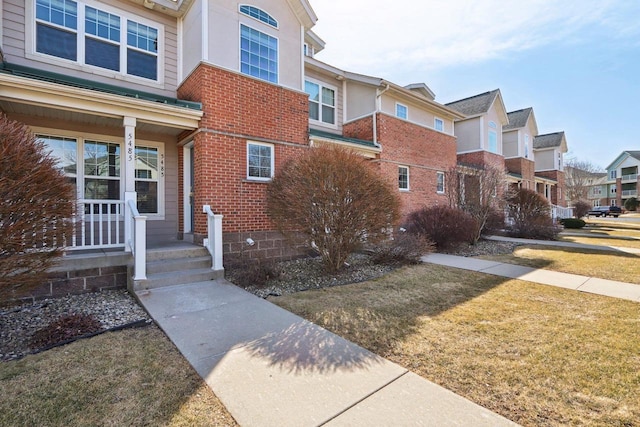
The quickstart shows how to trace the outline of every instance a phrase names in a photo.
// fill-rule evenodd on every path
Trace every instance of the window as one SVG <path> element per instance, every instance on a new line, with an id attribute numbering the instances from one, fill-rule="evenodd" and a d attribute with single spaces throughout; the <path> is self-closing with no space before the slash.
<path id="1" fill-rule="evenodd" d="M 529 135 L 527 134 L 525 134 L 524 139 L 524 157 L 527 158 L 528 158 L 529 146 Z"/>
<path id="2" fill-rule="evenodd" d="M 278 83 L 278 41 L 276 38 L 241 24 L 241 32 L 240 49 L 241 63 L 240 65 L 242 73 L 273 83 Z"/>
<path id="3" fill-rule="evenodd" d="M 244 14 L 260 21 L 275 28 L 278 28 L 278 24 L 276 20 L 270 15 L 266 12 L 258 8 L 252 6 L 244 5 L 240 5 L 239 11 Z"/>
<path id="4" fill-rule="evenodd" d="M 336 94 L 335 90 L 314 82 L 309 81 L 305 81 L 305 91 L 309 96 L 309 113 L 310 119 L 323 122 L 329 124 L 335 124 L 335 114 Z"/>
<path id="5" fill-rule="evenodd" d="M 137 208 L 140 213 L 158 213 L 159 209 L 158 200 L 158 195 L 159 173 L 160 169 L 158 148 L 154 147 L 135 146 L 135 190 L 137 194 Z"/>
<path id="6" fill-rule="evenodd" d="M 609 172 L 610 179 L 616 179 L 617 175 L 617 171 L 615 170 L 613 170 Z"/>
<path id="7" fill-rule="evenodd" d="M 444 131 L 444 123 L 442 119 L 436 118 L 434 120 L 434 126 L 435 130 L 440 131 Z"/>
<path id="8" fill-rule="evenodd" d="M 408 191 L 409 189 L 409 168 L 405 166 L 399 166 L 398 169 L 398 186 L 400 190 L 403 190 Z"/>
<path id="9" fill-rule="evenodd" d="M 115 143 L 92 141 L 85 141 L 84 148 L 84 198 L 94 200 L 121 200 L 120 187 L 120 176 L 121 166 L 120 145 Z"/>
<path id="10" fill-rule="evenodd" d="M 273 149 L 273 145 L 252 142 L 247 144 L 247 178 L 254 180 L 270 180 L 273 175 L 274 164 Z"/>
<path id="11" fill-rule="evenodd" d="M 600 205 L 600 200 L 598 199 L 593 201 L 593 206 L 595 207 L 599 207 Z"/>
<path id="12" fill-rule="evenodd" d="M 123 15 L 105 10 L 95 8 L 73 0 L 36 0 L 35 19 L 35 40 L 36 52 L 75 62 L 81 65 L 88 65 L 126 75 L 141 77 L 149 80 L 158 81 L 158 48 L 160 30 L 140 22 L 136 19 L 126 19 Z M 84 17 L 84 24 L 77 20 Z"/>
<path id="13" fill-rule="evenodd" d="M 492 152 L 493 153 L 498 153 L 498 149 L 497 132 L 493 130 L 489 130 L 489 132 L 488 137 L 489 135 L 488 144 L 488 151 Z"/>
<path id="14" fill-rule="evenodd" d="M 402 104 L 398 103 L 396 103 L 396 115 L 398 118 L 405 119 L 405 121 L 408 117 L 408 107 Z"/>
<path id="15" fill-rule="evenodd" d="M 562 153 L 558 153 L 558 170 L 562 170 Z"/>
<path id="16" fill-rule="evenodd" d="M 445 176 L 444 172 L 437 172 L 436 175 L 437 181 L 437 185 L 436 187 L 437 193 L 444 193 L 445 191 Z"/>

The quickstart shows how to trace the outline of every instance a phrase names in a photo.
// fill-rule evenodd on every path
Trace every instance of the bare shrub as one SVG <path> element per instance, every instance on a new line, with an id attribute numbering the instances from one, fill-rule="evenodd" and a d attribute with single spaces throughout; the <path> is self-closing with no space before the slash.
<path id="1" fill-rule="evenodd" d="M 382 242 L 373 249 L 373 253 L 371 258 L 374 263 L 396 266 L 420 264 L 421 257 L 433 251 L 434 244 L 424 236 L 417 234 L 399 231 L 395 234 L 393 238 Z"/>
<path id="2" fill-rule="evenodd" d="M 360 155 L 340 147 L 318 147 L 309 150 L 299 158 L 288 162 L 276 175 L 267 191 L 267 212 L 279 230 L 289 237 L 293 236 L 292 231 L 297 231 L 303 236 L 307 245 L 319 252 L 327 271 L 333 272 L 342 268 L 348 256 L 366 242 L 375 243 L 388 236 L 388 230 L 393 227 L 399 216 L 399 204 L 397 195 L 393 190 Z"/>
<path id="3" fill-rule="evenodd" d="M 508 199 L 508 211 L 512 223 L 509 228 L 509 234 L 514 237 L 541 239 L 552 240 L 557 236 L 559 230 L 553 223 L 551 216 L 551 208 L 549 202 L 540 194 L 532 190 L 526 189 L 520 189 Z"/>
<path id="4" fill-rule="evenodd" d="M 462 243 L 474 243 L 477 229 L 477 222 L 470 215 L 462 210 L 442 205 L 435 205 L 437 206 L 428 207 L 412 212 L 408 217 L 406 227 L 408 233 L 416 234 L 424 237 L 433 242 L 439 250 L 454 248 Z"/>
<path id="5" fill-rule="evenodd" d="M 260 257 L 254 258 L 243 257 L 230 265 L 226 272 L 228 280 L 243 288 L 255 288 L 260 289 L 265 288 L 270 280 L 278 279 L 282 275 L 282 271 L 274 260 L 266 260 Z"/>
<path id="6" fill-rule="evenodd" d="M 573 205 L 573 209 L 574 217 L 579 219 L 587 215 L 588 212 L 591 208 L 591 204 L 588 202 L 584 200 L 577 200 Z"/>
<path id="7" fill-rule="evenodd" d="M 65 244 L 65 237 L 71 234 L 71 219 L 74 194 L 72 186 L 67 183 L 63 175 L 56 167 L 56 161 L 46 153 L 44 144 L 38 141 L 25 125 L 9 119 L 5 115 L 0 115 L 0 296 L 14 295 L 18 290 L 25 291 L 44 282 L 46 271 L 60 254 Z"/>

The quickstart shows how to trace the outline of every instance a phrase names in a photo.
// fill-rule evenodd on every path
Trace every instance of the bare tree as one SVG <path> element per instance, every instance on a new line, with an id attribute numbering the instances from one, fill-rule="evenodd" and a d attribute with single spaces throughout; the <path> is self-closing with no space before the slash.
<path id="1" fill-rule="evenodd" d="M 594 179 L 601 177 L 604 172 L 603 169 L 586 160 L 580 160 L 576 158 L 570 158 L 565 164 L 564 173 L 565 171 L 565 189 L 567 200 L 575 202 L 579 200 L 584 200 L 588 198 L 589 187 L 593 184 Z"/>
<path id="2" fill-rule="evenodd" d="M 478 241 L 489 224 L 494 218 L 502 216 L 508 191 L 505 170 L 494 166 L 459 165 L 450 169 L 446 174 L 447 183 L 449 189 L 448 194 L 450 206 L 461 209 L 469 214 L 476 222 L 477 228 L 475 232 L 474 242 Z"/>

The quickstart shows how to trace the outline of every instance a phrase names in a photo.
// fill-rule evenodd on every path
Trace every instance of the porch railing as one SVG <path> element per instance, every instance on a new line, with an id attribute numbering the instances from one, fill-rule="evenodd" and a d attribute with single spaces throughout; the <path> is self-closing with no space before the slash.
<path id="1" fill-rule="evenodd" d="M 639 174 L 627 174 L 629 175 L 624 175 L 621 177 L 621 181 L 623 182 L 628 181 L 637 181 L 638 175 Z"/>
<path id="2" fill-rule="evenodd" d="M 94 200 L 80 199 L 75 206 L 74 219 L 74 226 L 70 241 L 67 239 L 67 248 L 71 250 L 77 250 L 103 248 L 121 248 L 125 246 L 123 227 L 124 201 L 118 200 Z"/>
<path id="3" fill-rule="evenodd" d="M 127 232 L 125 251 L 131 251 L 134 259 L 134 271 L 133 280 L 146 280 L 146 221 L 147 217 L 140 214 L 137 208 L 135 198 L 126 200 L 128 209 L 127 221 L 131 221 L 130 226 L 124 226 Z"/>
<path id="4" fill-rule="evenodd" d="M 223 256 L 222 233 L 222 223 L 223 215 L 218 214 L 214 214 L 209 205 L 203 205 L 203 212 L 207 214 L 207 223 L 208 235 L 204 242 L 204 245 L 209 252 L 212 258 L 212 270 L 223 270 Z"/>
<path id="5" fill-rule="evenodd" d="M 636 190 L 622 190 L 622 197 L 634 197 L 638 195 L 638 191 Z"/>
<path id="6" fill-rule="evenodd" d="M 555 205 L 551 205 L 551 211 L 552 219 L 554 220 L 573 217 L 573 208 L 567 208 Z"/>

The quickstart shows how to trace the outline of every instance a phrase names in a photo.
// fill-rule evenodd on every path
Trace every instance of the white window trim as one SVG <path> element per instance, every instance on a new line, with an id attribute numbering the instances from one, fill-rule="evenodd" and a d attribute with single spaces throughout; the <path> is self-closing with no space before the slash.
<path id="1" fill-rule="evenodd" d="M 495 154 L 501 154 L 499 137 L 497 131 L 489 128 L 488 133 L 487 142 L 487 146 L 486 148 L 488 152 Z M 496 143 L 496 151 L 492 151 L 490 146 L 491 140 L 490 135 L 495 134 L 496 138 L 495 137 Z"/>
<path id="2" fill-rule="evenodd" d="M 439 171 L 437 172 L 436 173 L 436 193 L 439 194 L 445 194 L 446 190 L 446 177 L 444 172 L 440 171 Z M 441 176 L 442 176 L 442 190 L 441 192 L 438 188 L 438 177 Z"/>
<path id="3" fill-rule="evenodd" d="M 407 166 L 399 165 L 398 168 L 398 176 L 399 174 L 400 169 L 404 169 L 406 170 L 407 182 L 407 187 L 405 188 L 400 187 L 400 183 L 398 180 L 398 189 L 403 192 L 409 192 L 411 187 L 410 184 L 410 168 Z"/>
<path id="4" fill-rule="evenodd" d="M 243 3 L 239 3 L 238 6 L 238 13 L 242 16 L 246 17 L 256 22 L 258 22 L 267 27 L 278 30 L 279 28 L 279 21 L 270 13 L 264 9 L 260 7 L 251 4 Z M 246 13 L 241 11 L 241 6 L 247 6 L 255 8 L 260 10 L 270 16 L 277 24 L 274 26 Z"/>
<path id="5" fill-rule="evenodd" d="M 75 0 L 78 5 L 78 27 L 76 31 L 78 35 L 78 59 L 74 61 L 45 54 L 36 51 L 36 17 L 35 8 L 36 0 L 27 0 L 25 6 L 25 17 L 26 23 L 25 30 L 25 57 L 35 61 L 42 62 L 101 76 L 133 82 L 137 84 L 159 88 L 164 88 L 165 54 L 165 30 L 164 25 L 137 15 L 94 0 Z M 85 17 L 85 5 L 113 14 L 118 15 L 121 19 L 121 39 L 120 43 L 121 49 L 121 71 L 115 71 L 91 65 L 84 63 Z M 157 77 L 156 81 L 149 79 L 124 73 L 122 59 L 126 54 L 127 45 L 126 40 L 127 20 L 132 20 L 158 30 Z"/>
<path id="6" fill-rule="evenodd" d="M 336 87 L 316 79 L 305 77 L 304 81 L 307 81 L 311 83 L 319 85 L 319 118 L 318 120 L 310 118 L 309 116 L 309 120 L 313 123 L 320 125 L 337 129 L 338 127 L 338 88 Z M 324 105 L 322 102 L 322 89 L 323 87 L 334 91 L 335 96 L 334 115 L 334 124 L 329 123 L 322 121 L 322 106 Z"/>
<path id="7" fill-rule="evenodd" d="M 394 111 L 396 119 L 397 118 L 399 118 L 403 120 L 408 120 L 409 118 L 409 108 L 407 105 L 397 102 L 395 104 L 395 111 Z M 398 107 L 404 107 L 406 110 L 406 117 L 402 117 L 398 115 Z"/>
<path id="8" fill-rule="evenodd" d="M 78 153 L 76 180 L 76 197 L 79 199 L 84 199 L 84 182 L 85 178 L 84 169 L 84 144 L 87 140 L 91 141 L 111 143 L 120 145 L 121 150 L 120 163 L 120 200 L 124 201 L 126 175 L 124 151 L 125 147 L 124 137 L 116 137 L 82 132 L 80 133 L 55 129 L 39 127 L 30 127 L 33 134 L 53 137 L 72 138 L 76 140 Z M 159 168 L 158 189 L 158 214 L 148 213 L 144 214 L 150 220 L 165 220 L 165 187 L 166 165 L 166 157 L 164 153 L 164 143 L 159 142 L 136 139 L 135 147 L 149 147 L 158 148 L 159 166 L 164 163 L 164 171 Z M 134 168 L 134 181 L 136 180 Z M 82 181 L 82 186 L 77 185 Z"/>
<path id="9" fill-rule="evenodd" d="M 445 122 L 444 119 L 443 119 L 439 117 L 434 117 L 434 130 L 445 133 L 445 125 L 444 127 Z M 442 124 L 442 129 L 437 129 L 437 123 L 439 120 Z"/>
<path id="10" fill-rule="evenodd" d="M 260 21 L 254 19 L 247 15 L 240 13 L 240 17 L 246 17 L 246 20 L 250 20 L 251 23 L 257 22 L 261 23 L 264 27 L 263 29 L 258 29 L 241 19 L 238 24 L 237 43 L 237 52 L 238 56 L 237 69 L 240 74 L 247 77 L 252 78 L 265 83 L 279 85 L 281 78 L 281 63 L 280 59 L 281 51 L 281 45 L 279 37 L 273 32 L 278 30 Z M 258 77 L 246 74 L 241 71 L 242 67 L 242 48 L 241 44 L 242 28 L 243 25 L 249 28 L 267 35 L 276 39 L 277 43 L 277 69 L 276 73 L 277 77 L 277 82 L 271 82 Z"/>
<path id="11" fill-rule="evenodd" d="M 246 146 L 246 179 L 249 181 L 266 182 L 270 182 L 273 178 L 274 174 L 275 162 L 275 148 L 273 144 L 266 143 L 254 141 L 247 141 Z M 271 148 L 270 171 L 270 177 L 253 177 L 249 175 L 249 146 L 251 145 L 265 146 Z"/>

